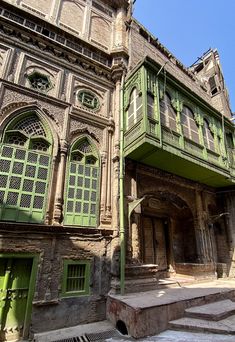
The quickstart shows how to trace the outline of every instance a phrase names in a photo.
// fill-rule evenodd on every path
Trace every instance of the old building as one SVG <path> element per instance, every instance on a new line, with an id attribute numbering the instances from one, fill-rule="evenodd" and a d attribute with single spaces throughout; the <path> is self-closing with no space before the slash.
<path id="1" fill-rule="evenodd" d="M 156 287 L 160 278 L 174 277 L 178 274 L 204 278 L 234 276 L 233 252 L 235 243 L 234 228 L 235 217 L 233 187 L 235 179 L 234 148 L 234 127 L 217 51 L 211 49 L 189 68 L 185 67 L 143 27 L 131 17 L 131 3 L 125 0 L 7 0 L 0 2 L 0 106 L 0 157 L 0 233 L 0 294 L 1 340 L 16 340 L 35 333 L 105 319 L 106 315 L 106 299 L 109 291 L 151 289 Z"/>
<path id="2" fill-rule="evenodd" d="M 11 0 L 1 2 L 0 10 L 1 24 L 1 45 L 0 49 L 1 75 L 1 160 L 0 164 L 1 228 L 1 277 L 1 340 L 28 336 L 29 328 L 31 333 L 105 319 L 105 296 L 110 288 L 111 258 L 118 242 L 118 147 L 119 133 L 115 125 L 119 115 L 119 92 L 122 70 L 119 63 L 127 57 L 126 20 L 128 1 L 97 1 Z"/>

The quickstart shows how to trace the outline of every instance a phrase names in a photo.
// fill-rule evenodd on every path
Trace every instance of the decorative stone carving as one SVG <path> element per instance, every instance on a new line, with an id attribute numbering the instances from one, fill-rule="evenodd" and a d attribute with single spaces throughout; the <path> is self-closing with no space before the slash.
<path id="1" fill-rule="evenodd" d="M 58 106 L 49 103 L 42 100 L 36 100 L 32 97 L 15 91 L 11 89 L 5 89 L 3 93 L 2 105 L 2 109 L 0 113 L 4 118 L 11 110 L 16 109 L 22 107 L 23 109 L 25 105 L 38 107 L 39 108 L 56 123 L 55 128 L 59 134 L 60 132 L 61 134 L 64 117 L 64 109 Z"/>
<path id="2" fill-rule="evenodd" d="M 60 55 L 62 60 L 71 61 L 71 56 L 75 55 L 72 63 L 76 65 L 81 67 L 87 71 L 105 79 L 112 82 L 112 77 L 111 73 L 107 68 L 97 67 L 93 60 L 86 59 L 86 57 L 79 57 L 74 51 L 74 54 L 63 49 L 63 46 L 61 49 L 53 45 L 53 42 L 49 43 L 45 46 L 39 38 L 35 37 L 31 38 L 27 43 L 27 45 L 36 48 L 40 51 L 42 50 L 57 56 Z M 5 24 L 4 27 L 0 30 L 5 34 L 15 38 L 15 39 L 23 41 L 25 44 L 25 36 L 22 36 L 16 29 L 15 31 Z"/>
<path id="3" fill-rule="evenodd" d="M 93 126 L 89 124 L 82 122 L 81 122 L 77 120 L 71 119 L 70 124 L 70 133 L 72 137 L 76 135 L 77 134 L 86 132 L 92 136 L 97 142 L 101 143 L 103 138 L 103 131 L 102 129 L 97 127 L 98 126 Z"/>

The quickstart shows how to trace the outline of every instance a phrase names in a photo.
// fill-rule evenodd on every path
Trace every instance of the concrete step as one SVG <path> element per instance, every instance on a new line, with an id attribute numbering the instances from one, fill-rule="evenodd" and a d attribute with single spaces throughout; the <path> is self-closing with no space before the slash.
<path id="1" fill-rule="evenodd" d="M 206 320 L 214 321 L 218 321 L 235 314 L 235 303 L 230 300 L 226 299 L 228 300 L 224 300 L 204 305 L 200 306 L 192 307 L 188 309 L 185 310 L 185 316 L 188 317 Z"/>
<path id="2" fill-rule="evenodd" d="M 169 322 L 169 328 L 175 330 L 196 331 L 211 333 L 224 334 L 228 334 L 235 335 L 235 315 L 233 315 L 226 319 L 218 321 L 210 321 L 206 320 L 187 317 L 182 318 Z"/>

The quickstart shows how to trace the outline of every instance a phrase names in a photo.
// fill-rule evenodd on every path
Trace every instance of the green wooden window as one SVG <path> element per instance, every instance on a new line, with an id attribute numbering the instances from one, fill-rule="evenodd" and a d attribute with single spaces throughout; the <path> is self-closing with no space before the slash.
<path id="1" fill-rule="evenodd" d="M 32 114 L 22 119 L 14 120 L 7 128 L 4 133 L 2 142 L 0 146 L 0 220 L 5 221 L 30 222 L 42 223 L 44 219 L 47 190 L 51 158 L 51 144 L 49 135 L 44 127 L 42 123 L 36 115 Z"/>
<path id="2" fill-rule="evenodd" d="M 86 138 L 75 143 L 72 148 L 69 159 L 67 175 L 67 184 L 65 196 L 64 224 L 70 225 L 89 226 L 94 227 L 97 225 L 97 221 L 99 184 L 99 162 L 96 151 Z"/>
<path id="3" fill-rule="evenodd" d="M 86 107 L 91 109 L 96 110 L 99 108 L 99 101 L 97 97 L 93 94 L 90 92 L 85 90 L 81 90 L 78 94 L 78 100 Z"/>
<path id="4" fill-rule="evenodd" d="M 176 121 L 176 113 L 173 107 L 172 108 L 171 100 L 170 96 L 166 93 L 165 93 L 163 98 L 160 102 L 160 111 L 161 121 L 162 125 L 163 125 L 170 128 L 171 130 L 175 131 L 177 130 Z"/>
<path id="5" fill-rule="evenodd" d="M 185 106 L 183 106 L 183 109 L 181 115 L 181 123 L 183 131 L 184 136 L 191 140 L 195 141 L 195 142 L 199 143 L 199 134 L 198 127 L 194 119 L 194 116 L 192 111 L 189 107 Z"/>
<path id="6" fill-rule="evenodd" d="M 89 294 L 90 272 L 90 263 L 89 261 L 75 260 L 65 260 L 64 263 L 63 277 L 62 288 L 62 297 L 76 296 L 81 295 L 87 295 Z"/>
<path id="7" fill-rule="evenodd" d="M 136 88 L 134 88 L 130 96 L 130 100 L 128 109 L 127 113 L 127 117 L 126 126 L 128 130 L 130 128 L 142 118 L 142 106 L 143 108 L 142 96 L 143 95 L 139 94 Z"/>
<path id="8" fill-rule="evenodd" d="M 208 121 L 205 119 L 204 118 L 203 134 L 205 146 L 209 149 L 213 151 L 215 151 L 215 147 L 214 138 L 210 130 Z"/>
<path id="9" fill-rule="evenodd" d="M 154 97 L 153 95 L 148 93 L 147 96 L 147 114 L 148 118 L 154 118 Z"/>

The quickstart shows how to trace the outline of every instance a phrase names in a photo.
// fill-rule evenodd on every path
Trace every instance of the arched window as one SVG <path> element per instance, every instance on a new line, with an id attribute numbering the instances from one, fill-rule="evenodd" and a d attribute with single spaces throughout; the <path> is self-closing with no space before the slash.
<path id="1" fill-rule="evenodd" d="M 215 150 L 214 139 L 214 138 L 210 130 L 208 121 L 205 119 L 204 118 L 203 134 L 205 146 L 209 149 L 213 151 Z"/>
<path id="2" fill-rule="evenodd" d="M 31 222 L 41 223 L 44 221 L 50 165 L 51 158 L 52 142 L 51 134 L 43 123 L 35 113 L 29 113 L 22 118 L 22 116 L 15 119 L 6 127 L 1 144 L 0 149 L 0 219 L 4 221 Z"/>
<path id="3" fill-rule="evenodd" d="M 69 158 L 67 177 L 67 183 L 65 195 L 64 224 L 70 225 L 87 226 L 96 227 L 97 223 L 98 200 L 99 198 L 98 194 L 99 188 L 99 159 L 96 151 L 87 138 L 83 138 L 82 140 L 79 140 L 72 146 Z"/>
<path id="4" fill-rule="evenodd" d="M 199 143 L 199 138 L 198 127 L 194 119 L 194 116 L 192 111 L 189 107 L 185 106 L 183 106 L 183 109 L 181 115 L 181 122 L 184 136 L 198 143 Z"/>
<path id="5" fill-rule="evenodd" d="M 162 125 L 163 125 L 170 128 L 171 130 L 176 131 L 177 131 L 176 120 L 176 113 L 171 103 L 171 99 L 169 95 L 170 94 L 165 93 L 163 98 L 160 102 L 160 113 L 161 121 Z"/>
<path id="6" fill-rule="evenodd" d="M 142 115 L 142 98 L 141 93 L 140 95 L 135 87 L 131 93 L 129 107 L 127 113 L 127 120 L 126 125 L 127 129 L 128 129 L 134 125 L 137 121 L 141 119 Z"/>

